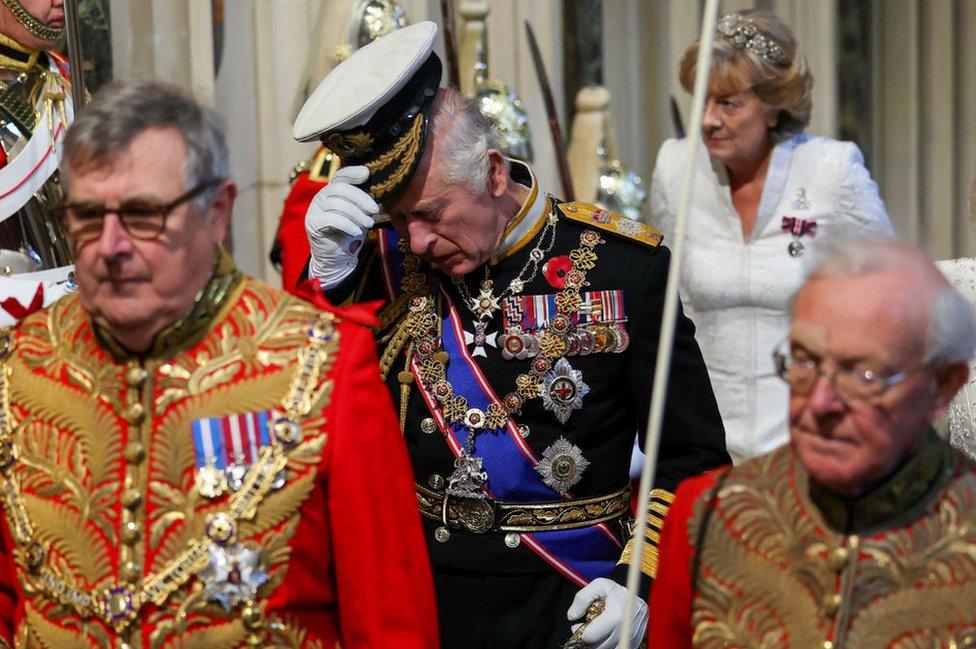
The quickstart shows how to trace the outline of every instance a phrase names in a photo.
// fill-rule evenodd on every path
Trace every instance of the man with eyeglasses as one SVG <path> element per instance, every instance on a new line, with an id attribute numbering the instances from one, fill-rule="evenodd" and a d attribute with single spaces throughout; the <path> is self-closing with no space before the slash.
<path id="1" fill-rule="evenodd" d="M 972 646 L 976 630 L 976 467 L 934 434 L 932 427 L 966 379 L 976 340 L 972 308 L 921 253 L 899 243 L 849 242 L 829 251 L 795 298 L 789 337 L 774 354 L 779 374 L 790 386 L 789 414 L 790 444 L 750 462 L 687 480 L 680 487 L 664 527 L 659 571 L 652 592 L 649 646 L 677 648 L 724 646 L 841 647 Z"/>
<path id="2" fill-rule="evenodd" d="M 111 85 L 84 108 L 65 137 L 62 169 L 67 195 L 60 209 L 76 262 L 78 291 L 0 334 L 0 646 L 95 647 L 225 647 L 316 646 L 429 648 L 438 645 L 433 591 L 407 456 L 391 403 L 380 380 L 372 337 L 352 312 L 325 311 L 243 275 L 222 247 L 237 189 L 229 174 L 226 144 L 214 116 L 176 89 L 153 81 Z"/>

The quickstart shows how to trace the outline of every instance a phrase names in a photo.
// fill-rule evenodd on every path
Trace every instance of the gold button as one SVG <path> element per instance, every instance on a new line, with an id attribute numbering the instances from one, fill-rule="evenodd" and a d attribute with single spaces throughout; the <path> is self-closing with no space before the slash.
<path id="1" fill-rule="evenodd" d="M 138 523 L 134 521 L 128 521 L 123 525 L 122 534 L 123 541 L 127 544 L 133 544 L 139 540 L 140 536 L 140 531 Z"/>
<path id="2" fill-rule="evenodd" d="M 824 641 L 823 645 L 823 649 L 833 649 L 833 645 L 832 641 L 826 640 L 828 641 Z"/>
<path id="3" fill-rule="evenodd" d="M 835 572 L 839 572 L 844 568 L 849 556 L 849 551 L 843 547 L 839 547 L 830 551 L 828 558 L 828 565 L 831 570 Z"/>
<path id="4" fill-rule="evenodd" d="M 234 520 L 226 513 L 221 512 L 209 516 L 205 529 L 206 535 L 214 542 L 220 545 L 225 545 L 233 540 L 236 535 L 236 525 Z"/>
<path id="5" fill-rule="evenodd" d="M 824 597 L 823 604 L 823 610 L 824 614 L 828 619 L 832 619 L 836 616 L 841 604 L 841 598 L 840 594 L 829 594 Z"/>
<path id="6" fill-rule="evenodd" d="M 247 604 L 242 611 L 242 621 L 245 628 L 246 629 L 253 632 L 262 629 L 264 625 L 263 615 L 261 610 L 256 604 Z"/>
<path id="7" fill-rule="evenodd" d="M 139 388 L 144 385 L 148 377 L 148 372 L 142 367 L 135 366 L 129 369 L 126 375 L 126 380 L 129 386 L 135 388 Z"/>
<path id="8" fill-rule="evenodd" d="M 445 527 L 442 526 L 435 529 L 434 536 L 437 541 L 441 543 L 445 543 L 450 539 L 451 535 L 449 530 Z"/>
<path id="9" fill-rule="evenodd" d="M 141 463 L 145 458 L 145 449 L 142 443 L 134 441 L 126 445 L 124 453 L 126 459 L 129 463 L 136 464 Z"/>
<path id="10" fill-rule="evenodd" d="M 139 425 L 145 420 L 145 410 L 141 403 L 132 403 L 127 407 L 125 414 L 125 418 L 130 425 Z"/>
<path id="11" fill-rule="evenodd" d="M 121 578 L 130 583 L 134 583 L 138 581 L 141 576 L 141 569 L 139 564 L 134 562 L 129 561 L 124 563 L 120 571 Z"/>
<path id="12" fill-rule="evenodd" d="M 142 494 L 140 490 L 132 488 L 124 490 L 123 495 L 123 503 L 126 508 L 133 509 L 139 506 L 142 501 Z"/>
<path id="13" fill-rule="evenodd" d="M 441 475 L 437 474 L 433 474 L 428 478 L 428 483 L 431 488 L 435 490 L 439 490 L 443 488 L 445 483 L 444 479 Z"/>
<path id="14" fill-rule="evenodd" d="M 852 551 L 858 549 L 860 540 L 857 535 L 851 535 L 848 539 L 848 546 Z"/>
<path id="15" fill-rule="evenodd" d="M 412 372 L 404 370 L 398 373 L 397 377 L 398 381 L 401 385 L 408 385 L 412 383 L 414 378 Z"/>

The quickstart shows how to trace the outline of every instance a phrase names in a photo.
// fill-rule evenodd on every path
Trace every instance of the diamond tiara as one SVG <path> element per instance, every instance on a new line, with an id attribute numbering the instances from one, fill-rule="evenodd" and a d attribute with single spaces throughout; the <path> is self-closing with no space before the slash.
<path id="1" fill-rule="evenodd" d="M 786 54 L 780 45 L 762 33 L 751 19 L 740 14 L 733 13 L 723 16 L 717 23 L 716 30 L 724 38 L 738 47 L 748 49 L 767 61 L 773 63 L 781 63 L 786 60 Z"/>

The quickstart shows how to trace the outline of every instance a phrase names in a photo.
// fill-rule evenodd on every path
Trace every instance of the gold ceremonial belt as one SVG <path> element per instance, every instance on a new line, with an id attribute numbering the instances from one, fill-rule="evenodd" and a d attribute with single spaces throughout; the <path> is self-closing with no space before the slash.
<path id="1" fill-rule="evenodd" d="M 625 487 L 611 494 L 582 499 L 536 503 L 522 503 L 493 500 L 489 498 L 462 497 L 433 491 L 418 484 L 416 488 L 419 509 L 423 516 L 439 521 L 450 528 L 468 531 L 477 534 L 492 532 L 538 532 L 584 528 L 631 513 L 629 507 L 630 486 Z"/>

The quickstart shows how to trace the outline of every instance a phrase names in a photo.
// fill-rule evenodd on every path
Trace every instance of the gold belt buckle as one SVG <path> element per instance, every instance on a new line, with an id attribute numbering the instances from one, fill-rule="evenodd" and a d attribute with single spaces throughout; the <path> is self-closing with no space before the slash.
<path id="1" fill-rule="evenodd" d="M 442 521 L 446 526 L 456 529 L 463 529 L 475 534 L 484 534 L 494 529 L 496 518 L 494 503 L 486 498 L 455 496 L 445 492 L 442 503 Z"/>

